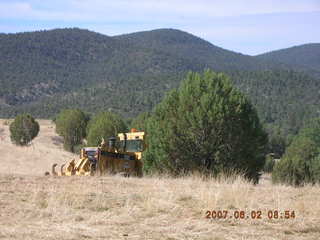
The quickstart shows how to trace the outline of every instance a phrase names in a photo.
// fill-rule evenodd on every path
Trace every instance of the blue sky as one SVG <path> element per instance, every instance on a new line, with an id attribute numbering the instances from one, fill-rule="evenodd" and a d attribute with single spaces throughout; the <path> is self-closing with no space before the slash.
<path id="1" fill-rule="evenodd" d="M 101 0 L 57 0 L 53 1 L 37 0 L 0 0 L 0 33 L 10 33 L 69 27 L 80 27 L 112 36 L 125 33 L 162 28 L 174 28 L 186 31 L 202 38 L 218 46 L 245 54 L 253 55 L 269 51 L 312 42 L 320 42 L 320 0 L 206 0 L 119 0 L 115 1 Z"/>

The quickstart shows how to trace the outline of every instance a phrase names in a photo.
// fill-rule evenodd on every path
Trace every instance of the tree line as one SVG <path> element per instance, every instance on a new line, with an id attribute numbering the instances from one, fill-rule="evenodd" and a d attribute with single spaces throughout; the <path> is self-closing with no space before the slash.
<path id="1" fill-rule="evenodd" d="M 268 140 L 268 135 L 259 117 L 255 107 L 245 94 L 233 85 L 230 78 L 225 74 L 207 70 L 201 73 L 192 72 L 188 73 L 178 89 L 171 90 L 157 106 L 150 112 L 143 113 L 131 121 L 125 121 L 117 114 L 109 111 L 105 111 L 94 115 L 90 115 L 78 109 L 64 109 L 55 117 L 56 131 L 64 140 L 64 148 L 69 151 L 77 152 L 83 146 L 96 146 L 100 143 L 102 138 L 107 139 L 121 132 L 127 132 L 130 127 L 147 132 L 146 143 L 148 147 L 143 154 L 144 172 L 148 174 L 156 172 L 179 176 L 195 171 L 215 176 L 221 173 L 238 172 L 254 182 L 258 182 L 262 170 L 272 172 L 274 182 L 283 182 L 296 185 L 306 182 L 317 182 L 320 168 L 319 159 L 319 151 L 317 145 L 320 141 L 320 120 L 315 120 L 302 130 L 298 136 L 292 138 L 289 147 L 285 149 L 287 144 L 279 129 L 273 137 Z M 280 161 L 275 162 L 274 158 L 269 153 L 280 158 L 284 154 Z"/>

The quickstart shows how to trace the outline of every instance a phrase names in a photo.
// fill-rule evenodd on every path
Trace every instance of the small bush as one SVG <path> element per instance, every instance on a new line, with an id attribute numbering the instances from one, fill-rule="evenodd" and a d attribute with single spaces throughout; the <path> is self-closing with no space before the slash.
<path id="1" fill-rule="evenodd" d="M 300 130 L 299 134 L 293 139 L 290 145 L 287 149 L 283 158 L 275 165 L 274 170 L 272 176 L 273 182 L 278 182 L 285 183 L 293 185 L 301 185 L 305 183 L 313 183 L 320 182 L 320 146 L 319 148 L 320 140 L 320 119 L 311 119 L 304 128 Z"/>
<path id="2" fill-rule="evenodd" d="M 303 137 L 297 137 L 292 143 L 289 147 L 286 153 L 282 159 L 276 164 L 273 171 L 272 178 L 273 182 L 278 182 L 290 184 L 295 186 L 300 185 L 304 183 L 312 182 L 314 177 L 313 178 L 312 172 L 316 167 L 316 160 L 312 159 L 315 159 L 319 153 L 316 143 L 309 138 Z"/>
<path id="3" fill-rule="evenodd" d="M 12 142 L 17 145 L 24 146 L 31 142 L 38 134 L 40 128 L 38 123 L 31 115 L 27 114 L 20 114 L 22 115 L 18 115 L 10 125 L 9 130 L 10 128 L 10 137 Z"/>

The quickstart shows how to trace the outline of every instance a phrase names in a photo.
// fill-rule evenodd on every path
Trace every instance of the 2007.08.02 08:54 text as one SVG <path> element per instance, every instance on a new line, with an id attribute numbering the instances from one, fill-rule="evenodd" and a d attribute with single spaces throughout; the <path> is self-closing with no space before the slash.
<path id="1" fill-rule="evenodd" d="M 232 211 L 224 210 L 211 210 L 206 211 L 206 218 L 211 219 L 261 219 L 265 218 L 272 219 L 294 219 L 295 217 L 295 211 L 291 210 L 279 211 L 281 210 L 268 210 L 265 212 L 260 211 L 262 210 L 254 210 L 250 211 L 236 210 Z"/>

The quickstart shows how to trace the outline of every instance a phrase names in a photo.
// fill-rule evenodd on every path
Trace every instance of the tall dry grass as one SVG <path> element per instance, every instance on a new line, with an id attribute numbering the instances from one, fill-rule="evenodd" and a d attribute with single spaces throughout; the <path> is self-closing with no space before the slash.
<path id="1" fill-rule="evenodd" d="M 17 146 L 13 144 L 10 139 L 9 123 L 11 120 L 0 119 L 0 158 L 1 162 L 0 167 L 0 174 L 17 174 L 36 175 L 40 176 L 44 174 L 45 171 L 50 171 L 52 164 L 56 163 L 61 164 L 78 156 L 63 150 L 62 141 L 61 137 L 57 136 L 54 125 L 50 120 L 37 120 L 40 125 L 40 131 L 38 136 L 33 140 L 29 146 Z"/>
<path id="2" fill-rule="evenodd" d="M 43 172 L 49 170 L 54 162 L 62 163 L 75 156 L 65 152 L 51 122 L 47 120 L 40 120 L 40 134 L 33 142 L 32 146 L 23 148 L 11 145 L 8 126 L 0 121 L 0 153 L 0 239 L 144 239 L 276 239 L 320 239 L 320 187 L 308 185 L 298 188 L 282 185 L 272 185 L 269 176 L 263 176 L 259 184 L 255 185 L 238 175 L 220 176 L 218 178 L 206 177 L 196 173 L 178 178 L 173 178 L 165 175 L 140 178 L 125 178 L 117 176 L 93 177 L 44 177 Z M 263 219 L 205 219 L 206 210 L 225 210 L 231 212 L 243 210 L 247 212 L 261 210 L 264 214 Z M 293 219 L 268 219 L 265 212 L 269 210 L 294 210 L 297 216 Z"/>
<path id="3" fill-rule="evenodd" d="M 320 233 L 320 208 L 319 204 L 320 196 L 319 186 L 305 186 L 300 188 L 278 185 L 274 186 L 267 182 L 255 185 L 238 176 L 231 178 L 204 178 L 198 175 L 193 175 L 180 178 L 161 177 L 125 178 L 117 176 L 95 177 L 42 177 L 12 176 L 1 177 L 0 194 L 2 204 L 7 203 L 5 210 L 1 212 L 0 223 L 0 236 L 7 237 L 12 233 L 13 239 L 20 239 L 28 237 L 34 239 L 100 239 L 214 239 L 319 239 Z M 227 210 L 231 212 L 238 210 L 248 211 L 257 210 L 264 212 L 268 210 L 294 210 L 296 214 L 296 219 L 269 219 L 265 216 L 261 219 L 205 219 L 206 210 Z"/>

